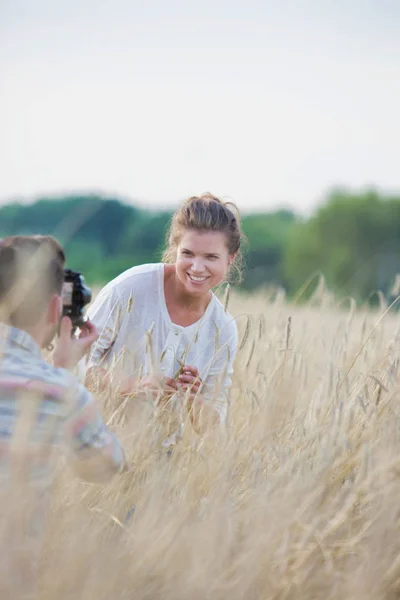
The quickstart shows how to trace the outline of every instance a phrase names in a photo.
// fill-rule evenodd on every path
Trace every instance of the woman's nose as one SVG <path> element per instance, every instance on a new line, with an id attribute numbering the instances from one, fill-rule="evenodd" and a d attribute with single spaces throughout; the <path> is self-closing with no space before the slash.
<path id="1" fill-rule="evenodd" d="M 204 268 L 204 264 L 202 260 L 202 259 L 196 257 L 193 259 L 192 266 L 192 270 L 196 272 L 202 272 Z"/>

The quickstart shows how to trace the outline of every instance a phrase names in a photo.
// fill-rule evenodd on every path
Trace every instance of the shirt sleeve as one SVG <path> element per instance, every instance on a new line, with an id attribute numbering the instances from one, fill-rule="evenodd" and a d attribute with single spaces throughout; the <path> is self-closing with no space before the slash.
<path id="1" fill-rule="evenodd" d="M 125 454 L 123 448 L 116 435 L 112 433 L 104 423 L 95 399 L 84 386 L 77 384 L 76 388 L 69 391 L 74 404 L 74 408 L 66 419 L 65 430 L 65 438 L 70 450 L 70 457 L 81 476 L 85 479 L 93 481 L 99 481 L 107 479 L 116 473 L 122 471 L 125 465 Z"/>
<path id="2" fill-rule="evenodd" d="M 219 414 L 221 424 L 227 421 L 228 406 L 228 397 L 232 382 L 232 377 L 234 370 L 234 362 L 236 357 L 238 342 L 238 333 L 236 323 L 233 319 L 220 334 L 220 338 L 219 343 L 216 343 L 215 355 L 200 393 L 214 405 Z"/>
<path id="3" fill-rule="evenodd" d="M 100 365 L 101 361 L 114 343 L 121 325 L 121 302 L 114 288 L 104 288 L 99 294 L 92 305 L 89 308 L 87 313 L 89 318 L 95 325 L 99 333 L 99 337 L 93 345 L 88 358 L 87 368 Z"/>

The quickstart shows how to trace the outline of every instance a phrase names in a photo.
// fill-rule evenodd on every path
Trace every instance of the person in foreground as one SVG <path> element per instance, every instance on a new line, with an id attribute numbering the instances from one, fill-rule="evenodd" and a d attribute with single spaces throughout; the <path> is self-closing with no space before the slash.
<path id="1" fill-rule="evenodd" d="M 93 397 L 70 372 L 83 357 L 97 337 L 97 331 L 90 321 L 77 339 L 72 337 L 72 325 L 69 317 L 61 320 L 65 257 L 63 251 L 54 238 L 37 236 L 31 237 L 17 236 L 0 240 L 0 498 L 5 503 L 6 493 L 15 492 L 14 500 L 6 502 L 7 514 L 2 511 L 9 527 L 11 510 L 32 492 L 35 499 L 26 503 L 29 513 L 27 528 L 18 541 L 16 529 L 20 530 L 20 513 L 10 531 L 7 549 L 14 545 L 27 549 L 30 539 L 40 538 L 47 505 L 46 500 L 57 463 L 58 450 L 67 447 L 71 463 L 79 475 L 89 481 L 100 482 L 123 470 L 125 464 L 124 451 L 118 439 L 106 427 Z M 53 354 L 53 366 L 43 358 L 42 352 L 52 341 L 59 328 L 59 335 Z M 7 532 L 2 528 L 1 535 L 4 543 Z M 22 569 L 26 579 L 28 570 L 26 564 Z M 6 551 L 10 558 L 13 552 Z"/>
<path id="2" fill-rule="evenodd" d="M 236 323 L 211 290 L 225 281 L 231 270 L 238 267 L 243 237 L 239 219 L 229 205 L 209 194 L 189 198 L 173 216 L 162 263 L 138 266 L 127 270 L 103 288 L 89 309 L 88 314 L 99 331 L 99 338 L 94 345 L 87 364 L 87 383 L 93 384 L 97 380 L 102 386 L 117 383 L 121 395 L 140 395 L 147 389 L 159 402 L 179 397 L 195 429 L 200 432 L 213 424 L 225 422 L 227 414 L 227 397 L 231 382 L 238 338 Z"/>

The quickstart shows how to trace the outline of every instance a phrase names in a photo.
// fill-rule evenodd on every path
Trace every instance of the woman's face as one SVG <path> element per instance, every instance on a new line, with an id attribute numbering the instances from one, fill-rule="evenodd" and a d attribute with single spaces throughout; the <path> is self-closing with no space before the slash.
<path id="1" fill-rule="evenodd" d="M 226 234 L 219 232 L 200 232 L 192 230 L 187 230 L 183 235 L 177 249 L 176 272 L 178 279 L 184 286 L 187 292 L 191 294 L 202 295 L 208 293 L 213 288 L 222 282 L 226 275 L 233 258 L 229 256 Z"/>

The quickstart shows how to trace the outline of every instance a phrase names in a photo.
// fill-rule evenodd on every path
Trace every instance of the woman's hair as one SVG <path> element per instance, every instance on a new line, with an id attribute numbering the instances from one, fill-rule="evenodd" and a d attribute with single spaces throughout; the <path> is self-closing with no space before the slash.
<path id="1" fill-rule="evenodd" d="M 177 249 L 182 237 L 187 230 L 192 230 L 202 232 L 219 232 L 226 234 L 228 252 L 230 256 L 235 256 L 234 267 L 237 282 L 241 280 L 242 264 L 242 247 L 245 237 L 242 231 L 239 212 L 234 203 L 230 202 L 224 202 L 209 193 L 198 196 L 194 196 L 187 199 L 182 206 L 173 215 L 167 236 L 167 246 L 162 258 L 163 262 L 172 263 L 176 261 L 177 255 Z"/>
<path id="2" fill-rule="evenodd" d="M 10 324 L 20 328 L 32 325 L 37 322 L 44 310 L 48 301 L 53 294 L 61 295 L 64 279 L 65 254 L 62 248 L 55 238 L 48 236 L 11 236 L 0 240 L 0 319 Z"/>

